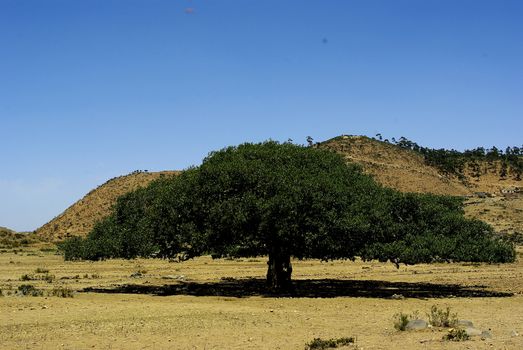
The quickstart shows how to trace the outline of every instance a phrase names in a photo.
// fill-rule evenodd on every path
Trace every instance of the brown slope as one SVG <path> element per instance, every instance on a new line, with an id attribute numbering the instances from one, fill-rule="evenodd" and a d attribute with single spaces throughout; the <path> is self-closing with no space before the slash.
<path id="1" fill-rule="evenodd" d="M 485 192 L 494 195 L 501 195 L 504 191 L 512 189 L 515 190 L 523 190 L 523 181 L 517 179 L 516 175 L 509 170 L 507 176 L 504 178 L 500 178 L 501 162 L 497 161 L 490 162 L 484 161 L 482 162 L 478 162 L 478 172 L 476 177 L 471 163 L 467 164 L 464 171 L 465 179 L 467 186 L 474 190 L 476 192 Z"/>
<path id="2" fill-rule="evenodd" d="M 403 149 L 391 144 L 379 141 L 363 136 L 340 136 L 319 144 L 319 147 L 331 149 L 342 154 L 348 160 L 361 164 L 365 172 L 371 175 L 382 185 L 404 192 L 429 193 L 460 196 L 470 194 L 471 190 L 455 178 L 444 176 L 433 167 L 426 165 L 422 156 L 415 152 Z"/>
<path id="3" fill-rule="evenodd" d="M 122 195 L 138 188 L 148 185 L 150 182 L 163 176 L 172 176 L 180 173 L 175 171 L 163 171 L 161 172 L 135 172 L 131 174 L 114 178 L 95 189 L 91 191 L 85 196 L 67 209 L 64 212 L 36 230 L 37 235 L 50 240 L 61 240 L 69 236 L 85 236 L 90 232 L 96 222 L 109 214 L 111 208 L 115 203 L 117 198 Z"/>
<path id="4" fill-rule="evenodd" d="M 477 218 L 490 224 L 499 232 L 510 233 L 518 232 L 523 234 L 523 181 L 518 181 L 516 175 L 509 173 L 504 179 L 499 176 L 501 165 L 499 161 L 495 162 L 483 162 L 479 163 L 480 173 L 479 177 L 475 176 L 471 166 L 467 166 L 465 170 L 466 179 L 469 186 L 477 195 L 467 200 L 465 209 L 467 216 Z"/>

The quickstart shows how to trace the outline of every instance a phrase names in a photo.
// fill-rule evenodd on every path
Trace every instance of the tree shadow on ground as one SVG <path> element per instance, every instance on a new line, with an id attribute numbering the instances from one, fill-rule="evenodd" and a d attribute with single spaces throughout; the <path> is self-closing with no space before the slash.
<path id="1" fill-rule="evenodd" d="M 348 297 L 383 298 L 424 298 L 481 297 L 511 297 L 513 293 L 500 292 L 487 290 L 485 286 L 462 286 L 454 284 L 438 284 L 415 282 L 395 282 L 368 280 L 309 279 L 305 280 L 294 280 L 292 291 L 284 293 L 273 293 L 266 287 L 265 279 L 225 279 L 218 282 L 182 282 L 174 284 L 157 285 L 139 284 L 126 284 L 108 288 L 87 287 L 81 292 L 140 294 L 147 294 L 161 296 L 181 295 L 200 296 L 245 297 L 253 296 L 274 297 L 319 298 Z"/>

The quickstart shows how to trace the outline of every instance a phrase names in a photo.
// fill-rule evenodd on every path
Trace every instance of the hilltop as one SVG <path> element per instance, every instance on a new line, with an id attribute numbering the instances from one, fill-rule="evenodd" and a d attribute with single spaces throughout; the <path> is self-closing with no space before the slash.
<path id="1" fill-rule="evenodd" d="M 9 229 L 5 227 L 0 226 L 0 235 L 8 235 L 16 233 L 14 230 Z"/>
<path id="2" fill-rule="evenodd" d="M 347 160 L 361 164 L 365 172 L 372 176 L 383 185 L 404 192 L 431 193 L 443 195 L 463 196 L 468 198 L 465 209 L 467 216 L 477 218 L 489 223 L 498 231 L 510 233 L 523 231 L 523 194 L 519 191 L 523 186 L 523 181 L 515 179 L 510 172 L 502 179 L 499 175 L 502 164 L 500 160 L 467 162 L 460 174 L 444 173 L 440 168 L 429 163 L 422 153 L 393 144 L 364 136 L 350 136 L 344 135 L 316 144 L 315 147 L 331 149 L 343 155 Z M 61 240 L 72 235 L 85 236 L 93 227 L 95 222 L 107 215 L 118 197 L 139 187 L 143 187 L 161 176 L 171 176 L 179 173 L 175 171 L 164 171 L 162 172 L 137 172 L 112 179 L 93 190 L 58 216 L 37 230 L 38 235 L 50 240 Z"/>
<path id="3" fill-rule="evenodd" d="M 0 227 L 0 252 L 9 249 L 29 246 L 37 243 L 41 243 L 40 237 L 35 234 L 31 232 L 17 232 L 13 230 L 9 229 L 5 227 Z"/>
<path id="4" fill-rule="evenodd" d="M 107 215 L 119 196 L 141 187 L 147 186 L 150 182 L 163 176 L 172 176 L 179 173 L 175 171 L 149 172 L 136 171 L 130 174 L 111 179 L 90 192 L 81 199 L 68 208 L 61 214 L 36 230 L 36 234 L 50 240 L 61 240 L 70 236 L 85 236 L 90 232 L 96 222 Z"/>
<path id="5" fill-rule="evenodd" d="M 317 147 L 331 149 L 343 155 L 347 160 L 361 164 L 365 172 L 371 175 L 382 185 L 404 192 L 429 193 L 462 196 L 471 194 L 471 190 L 456 178 L 442 175 L 437 169 L 426 164 L 422 156 L 413 151 L 403 149 L 392 144 L 376 140 L 363 136 L 348 136 L 344 135 L 319 143 Z"/>

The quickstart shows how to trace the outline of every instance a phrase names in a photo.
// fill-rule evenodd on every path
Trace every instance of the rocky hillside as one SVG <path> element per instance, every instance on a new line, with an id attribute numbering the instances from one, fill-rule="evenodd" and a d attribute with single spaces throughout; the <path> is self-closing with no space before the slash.
<path id="1" fill-rule="evenodd" d="M 110 209 L 118 197 L 137 188 L 145 186 L 154 180 L 162 176 L 172 176 L 179 173 L 171 170 L 162 172 L 135 172 L 131 174 L 114 178 L 95 189 L 91 191 L 85 196 L 49 222 L 36 230 L 36 234 L 49 240 L 61 240 L 70 236 L 85 236 L 93 227 L 96 222 L 110 213 Z"/>

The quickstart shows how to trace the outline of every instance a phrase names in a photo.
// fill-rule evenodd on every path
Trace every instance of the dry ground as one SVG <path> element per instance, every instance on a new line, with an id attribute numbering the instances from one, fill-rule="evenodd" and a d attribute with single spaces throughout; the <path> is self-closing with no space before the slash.
<path id="1" fill-rule="evenodd" d="M 470 217 L 479 219 L 488 223 L 497 231 L 511 234 L 515 232 L 523 233 L 523 194 L 519 194 L 518 196 L 510 197 L 497 196 L 490 198 L 471 198 L 466 202 L 465 211 L 467 216 Z"/>
<path id="2" fill-rule="evenodd" d="M 390 264 L 341 261 L 324 263 L 306 260 L 294 262 L 294 277 L 297 282 L 297 297 L 275 297 L 264 293 L 260 285 L 266 269 L 265 258 L 234 260 L 215 260 L 205 257 L 181 263 L 171 263 L 160 260 L 117 260 L 101 262 L 65 262 L 53 253 L 36 251 L 15 254 L 8 252 L 0 253 L 0 287 L 4 295 L 0 300 L 0 349 L 301 349 L 315 337 L 328 338 L 356 336 L 358 349 L 523 349 L 523 337 L 510 335 L 512 331 L 523 334 L 523 251 L 519 250 L 519 262 L 506 265 L 440 264 L 396 267 Z M 440 340 L 447 330 L 430 330 L 415 332 L 398 332 L 393 327 L 393 315 L 399 312 L 409 313 L 418 310 L 423 317 L 432 305 L 449 306 L 463 319 L 471 320 L 479 328 L 492 331 L 492 339 L 475 339 L 463 342 L 444 342 Z M 32 284 L 46 290 L 61 286 L 78 291 L 89 287 L 113 292 L 76 292 L 73 298 L 17 296 L 13 294 L 20 284 Z M 42 280 L 19 281 L 23 274 L 38 278 L 46 274 L 34 272 L 39 268 L 46 270 L 55 278 L 50 283 Z M 490 291 L 515 293 L 512 297 L 488 297 Z M 390 299 L 392 293 L 407 296 L 402 300 Z"/>

